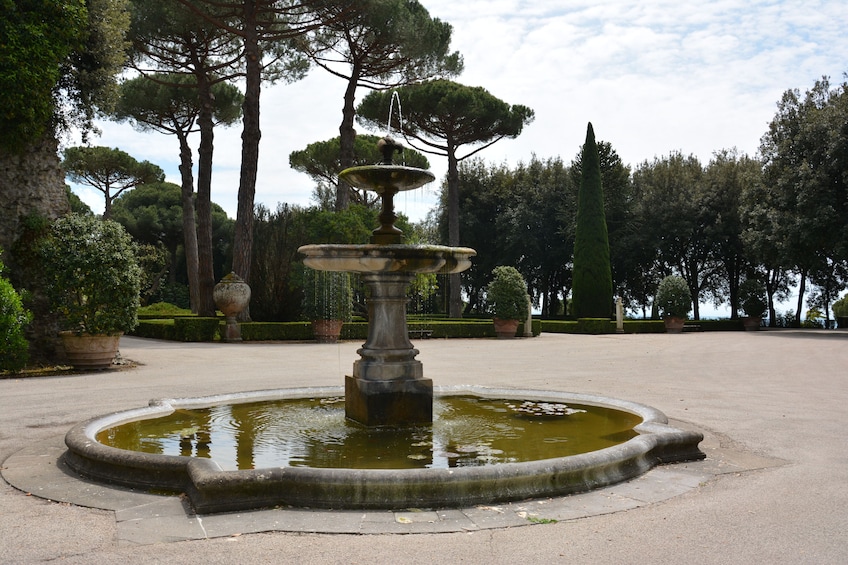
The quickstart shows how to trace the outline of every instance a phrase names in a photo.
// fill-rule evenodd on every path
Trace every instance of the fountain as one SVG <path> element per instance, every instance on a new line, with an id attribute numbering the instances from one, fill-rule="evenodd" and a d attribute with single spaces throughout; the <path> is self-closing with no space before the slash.
<path id="1" fill-rule="evenodd" d="M 402 146 L 386 136 L 378 144 L 384 158 L 380 164 L 349 168 L 340 173 L 340 178 L 357 188 L 377 191 L 383 201 L 379 219 L 381 225 L 372 233 L 370 245 L 305 245 L 298 250 L 305 255 L 304 265 L 318 270 L 359 272 L 366 287 L 369 321 L 367 341 L 358 352 L 361 358 L 354 363 L 353 373 L 345 381 L 345 411 L 348 418 L 368 426 L 399 426 L 432 422 L 433 381 L 424 377 L 421 363 L 414 358 L 419 352 L 409 341 L 406 317 L 407 288 L 417 273 L 457 273 L 471 267 L 470 258 L 477 254 L 471 248 L 401 245 L 402 232 L 395 226 L 394 197 L 399 191 L 415 189 L 433 180 L 434 176 L 427 170 L 392 165 L 393 153 L 402 151 Z"/>
<path id="2" fill-rule="evenodd" d="M 304 466 L 274 462 L 263 468 L 253 468 L 255 448 L 261 425 L 241 427 L 237 451 L 250 451 L 249 468 L 227 469 L 208 454 L 217 434 L 199 428 L 212 417 L 205 410 L 242 411 L 246 405 L 312 399 L 324 414 L 323 403 L 335 404 L 342 387 L 273 390 L 211 397 L 151 401 L 149 407 L 96 418 L 77 426 L 67 433 L 64 459 L 68 466 L 88 478 L 140 488 L 185 492 L 198 514 L 282 505 L 322 508 L 391 509 L 464 506 L 561 495 L 588 490 L 635 477 L 660 464 L 705 457 L 698 447 L 703 435 L 667 426 L 666 416 L 651 407 L 609 398 L 547 391 L 494 389 L 474 386 L 437 387 L 437 399 L 463 397 L 475 404 L 497 400 L 490 417 L 498 434 L 517 435 L 517 443 L 543 444 L 549 439 L 530 439 L 500 426 L 506 417 L 528 418 L 534 427 L 596 408 L 607 414 L 599 420 L 629 422 L 626 426 L 600 427 L 603 445 L 566 455 L 555 449 L 527 458 L 513 457 L 470 465 L 461 464 L 461 453 L 452 453 L 434 421 L 434 386 L 415 357 L 419 353 L 409 341 L 406 317 L 407 287 L 416 273 L 457 273 L 469 268 L 474 249 L 402 244 L 392 200 L 399 191 L 414 189 L 434 179 L 428 171 L 392 164 L 392 155 L 402 148 L 388 137 L 381 140 L 382 163 L 347 169 L 339 176 L 355 187 L 377 191 L 383 200 L 379 226 L 367 245 L 307 245 L 300 248 L 306 265 L 317 270 L 359 272 L 368 292 L 369 332 L 343 388 L 345 425 L 364 429 L 366 446 L 397 430 L 412 430 L 414 445 L 433 445 L 431 455 L 401 454 L 405 458 L 430 457 L 429 463 L 417 468 L 372 468 Z M 109 445 L 107 438 L 124 434 L 122 426 L 161 419 L 178 413 L 194 419 L 177 420 L 180 455 L 134 451 Z M 291 413 L 301 410 L 286 406 L 281 411 Z M 471 459 L 486 459 L 494 450 Z M 347 436 L 335 443 L 347 445 Z M 127 444 L 139 444 L 137 436 Z"/>

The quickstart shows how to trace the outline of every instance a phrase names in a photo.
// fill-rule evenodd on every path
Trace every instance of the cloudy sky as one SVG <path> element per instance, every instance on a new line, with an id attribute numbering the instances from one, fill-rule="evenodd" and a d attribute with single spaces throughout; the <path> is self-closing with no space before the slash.
<path id="1" fill-rule="evenodd" d="M 568 163 L 584 141 L 587 122 L 592 122 L 598 139 L 610 142 L 626 164 L 634 165 L 678 150 L 707 162 L 715 150 L 733 147 L 753 155 L 785 89 L 807 89 L 824 74 L 839 82 L 848 68 L 848 13 L 840 0 L 465 0 L 421 0 L 431 15 L 453 24 L 453 47 L 464 55 L 465 71 L 457 80 L 467 85 L 482 86 L 509 103 L 533 107 L 537 119 L 515 140 L 503 140 L 477 155 L 488 161 L 513 165 L 537 157 L 561 156 Z M 262 96 L 262 140 L 256 200 L 274 209 L 278 203 L 309 204 L 313 188 L 308 176 L 289 170 L 288 154 L 312 142 L 337 136 L 345 81 L 315 69 L 304 81 L 265 87 Z M 118 147 L 140 160 L 147 159 L 163 167 L 170 181 L 179 183 L 176 140 L 161 134 L 135 132 L 130 125 L 105 122 L 95 144 Z M 240 152 L 240 126 L 216 130 L 213 199 L 235 218 Z M 437 186 L 446 171 L 446 162 L 433 156 L 431 166 L 438 180 L 427 188 L 398 196 L 397 206 L 414 220 L 422 218 L 435 201 Z M 103 211 L 102 194 L 75 186 L 75 191 L 98 212 Z M 368 92 L 360 91 L 358 101 Z"/>

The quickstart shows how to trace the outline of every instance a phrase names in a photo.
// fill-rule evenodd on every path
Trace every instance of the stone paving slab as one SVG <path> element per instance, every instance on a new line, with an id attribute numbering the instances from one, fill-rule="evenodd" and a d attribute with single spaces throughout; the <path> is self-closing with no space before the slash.
<path id="1" fill-rule="evenodd" d="M 310 533 L 359 534 L 408 534 L 465 532 L 571 520 L 623 511 L 662 501 L 691 491 L 723 474 L 778 465 L 779 461 L 722 448 L 716 436 L 705 434 L 704 446 L 712 455 L 706 460 L 658 467 L 630 481 L 589 492 L 556 498 L 477 506 L 463 509 L 410 509 L 403 511 L 376 511 L 285 508 L 196 516 L 181 497 L 144 493 L 120 487 L 103 485 L 80 479 L 60 461 L 65 448 L 61 437 L 34 444 L 9 457 L 3 464 L 2 475 L 15 488 L 46 499 L 115 511 L 118 543 L 137 545 L 215 538 L 274 531 Z"/>

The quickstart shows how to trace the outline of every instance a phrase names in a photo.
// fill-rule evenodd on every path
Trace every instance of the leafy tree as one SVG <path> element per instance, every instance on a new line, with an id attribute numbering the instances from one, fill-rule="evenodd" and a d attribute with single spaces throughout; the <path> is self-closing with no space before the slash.
<path id="1" fill-rule="evenodd" d="M 66 185 L 65 190 L 70 206 L 70 211 L 77 214 L 84 215 L 93 215 L 93 212 L 89 206 L 84 202 L 71 190 L 70 186 Z"/>
<path id="2" fill-rule="evenodd" d="M 65 150 L 62 165 L 67 175 L 73 182 L 93 187 L 104 194 L 105 204 L 103 219 L 110 219 L 112 206 L 115 199 L 125 191 L 143 184 L 164 181 L 164 173 L 161 168 L 145 160 L 140 162 L 125 152 L 118 149 L 101 146 L 92 147 L 70 147 Z"/>
<path id="3" fill-rule="evenodd" d="M 258 321 L 291 321 L 301 319 L 303 292 L 303 265 L 298 256 L 297 249 L 306 243 L 364 243 L 369 240 L 373 227 L 377 221 L 377 211 L 363 206 L 353 205 L 344 211 L 336 213 L 331 210 L 314 207 L 304 208 L 280 203 L 274 212 L 261 205 L 257 207 L 257 215 L 254 223 L 256 240 L 264 243 L 253 248 L 253 271 L 256 275 L 256 281 L 252 286 L 252 316 Z M 410 233 L 403 224 L 404 218 L 399 219 L 405 233 Z"/>
<path id="4" fill-rule="evenodd" d="M 848 258 L 848 158 L 848 82 L 832 89 L 828 77 L 824 77 L 802 96 L 797 89 L 786 91 L 778 103 L 778 110 L 760 144 L 760 151 L 764 160 L 764 179 L 768 200 L 758 205 L 768 209 L 767 230 L 772 231 L 781 243 L 779 251 L 781 265 L 799 273 L 800 279 L 796 324 L 799 324 L 807 281 L 813 272 L 826 272 L 830 262 L 845 262 Z"/>
<path id="5" fill-rule="evenodd" d="M 543 161 L 534 156 L 528 164 L 519 163 L 512 174 L 514 184 L 502 194 L 506 205 L 502 212 L 502 219 L 498 224 L 506 227 L 499 243 L 513 261 L 527 282 L 531 295 L 544 316 L 554 316 L 564 312 L 564 299 L 571 284 L 572 272 L 570 266 L 573 249 L 573 237 L 568 236 L 571 217 L 575 208 L 571 176 L 568 169 L 559 158 L 550 158 Z"/>
<path id="6" fill-rule="evenodd" d="M 172 183 L 162 182 L 143 185 L 117 199 L 113 209 L 113 219 L 122 225 L 138 242 L 146 244 L 163 244 L 168 253 L 168 265 L 173 267 L 178 263 L 177 255 L 183 240 L 183 225 L 180 187 Z M 175 272 L 171 270 L 171 282 L 175 282 Z"/>
<path id="7" fill-rule="evenodd" d="M 83 1 L 48 0 L 25 2 L 3 0 L 0 12 L 0 37 L 5 38 L 0 44 L 0 108 L 0 128 L 4 133 L 0 142 L 6 150 L 20 150 L 27 144 L 39 139 L 54 122 L 58 84 L 70 53 L 82 47 L 87 25 L 87 10 Z"/>
<path id="8" fill-rule="evenodd" d="M 656 280 L 674 272 L 681 275 L 687 281 L 693 300 L 694 319 L 700 319 L 699 304 L 701 297 L 714 291 L 719 283 L 720 266 L 714 255 L 714 242 L 709 236 L 716 221 L 716 211 L 708 208 L 704 183 L 704 168 L 695 156 L 684 157 L 681 153 L 675 152 L 666 157 L 656 158 L 650 163 L 646 161 L 636 169 L 633 176 L 634 188 L 639 199 L 639 211 L 645 238 L 645 245 L 657 251 L 653 261 Z"/>
<path id="9" fill-rule="evenodd" d="M 159 261 L 156 250 L 147 250 L 148 264 L 154 266 L 156 273 L 147 275 L 154 283 L 167 274 L 167 284 L 171 287 L 178 285 L 182 287 L 188 280 L 188 270 L 185 257 L 183 226 L 182 192 L 180 187 L 172 183 L 163 182 L 144 185 L 125 193 L 115 200 L 113 211 L 113 219 L 121 224 L 139 243 L 163 250 L 164 260 Z M 227 272 L 226 265 L 230 260 L 230 246 L 232 238 L 232 223 L 221 206 L 212 203 L 213 250 L 213 271 L 217 281 Z M 157 289 L 155 283 L 150 290 L 151 296 L 156 295 Z"/>
<path id="10" fill-rule="evenodd" d="M 339 130 L 340 150 L 339 160 L 342 169 L 353 166 L 357 160 L 356 155 L 354 123 L 356 91 L 358 87 L 381 90 L 439 77 L 446 78 L 458 75 L 462 69 L 462 60 L 458 52 L 449 52 L 452 30 L 450 25 L 430 16 L 427 10 L 416 0 L 365 0 L 352 5 L 347 15 L 318 28 L 310 34 L 310 41 L 306 43 L 307 53 L 315 64 L 334 75 L 347 81 L 344 97 L 343 116 Z M 339 211 L 347 207 L 353 189 L 343 182 L 336 183 L 335 208 Z"/>
<path id="11" fill-rule="evenodd" d="M 118 121 L 131 121 L 139 131 L 151 130 L 174 135 L 178 138 L 179 147 L 181 182 L 182 222 L 191 304 L 193 312 L 197 312 L 200 299 L 200 274 L 194 200 L 194 185 L 192 152 L 188 142 L 188 135 L 198 130 L 197 121 L 201 111 L 195 76 L 154 74 L 128 80 L 121 85 L 121 95 L 113 115 Z M 216 83 L 209 86 L 213 103 L 212 112 L 213 124 L 232 125 L 241 115 L 242 95 L 238 88 L 228 83 Z"/>
<path id="12" fill-rule="evenodd" d="M 481 87 L 469 87 L 447 80 L 439 79 L 404 87 L 398 90 L 404 111 L 404 120 L 399 130 L 414 147 L 423 152 L 446 156 L 448 160 L 447 197 L 449 245 L 454 246 L 460 245 L 459 221 L 459 181 L 458 163 L 504 138 L 515 138 L 534 117 L 534 111 L 525 106 L 509 104 L 495 97 Z M 383 129 L 393 93 L 374 91 L 366 96 L 357 109 L 360 122 L 375 129 Z M 456 274 L 450 277 L 450 316 L 457 317 L 461 316 L 460 276 Z M 463 155 L 458 154 L 462 146 L 476 146 Z"/>
<path id="13" fill-rule="evenodd" d="M 762 169 L 760 162 L 745 155 L 741 155 L 734 149 L 717 151 L 705 169 L 704 178 L 704 200 L 703 205 L 715 214 L 713 223 L 707 227 L 705 235 L 712 243 L 712 247 L 715 258 L 723 270 L 721 277 L 726 292 L 717 292 L 715 296 L 717 305 L 720 299 L 726 299 L 730 307 L 731 319 L 737 319 L 740 305 L 739 288 L 746 270 L 750 270 L 750 259 L 746 257 L 743 239 L 743 217 L 741 211 L 742 195 L 747 188 L 759 182 Z"/>
<path id="14" fill-rule="evenodd" d="M 3 0 L 0 4 L 0 59 L 0 127 L 3 132 L 0 148 L 19 153 L 46 134 L 51 136 L 56 128 L 65 128 L 75 123 L 85 132 L 93 128 L 92 121 L 97 109 L 107 109 L 113 100 L 115 88 L 115 78 L 124 60 L 123 34 L 127 24 L 126 0 L 33 0 L 19 1 Z"/>
<path id="15" fill-rule="evenodd" d="M 345 167 L 341 164 L 340 137 L 326 141 L 311 143 L 305 149 L 292 152 L 289 157 L 289 163 L 293 169 L 308 174 L 316 183 L 315 198 L 323 208 L 333 208 L 337 193 L 338 175 Z M 360 135 L 355 138 L 354 149 L 354 160 L 349 166 L 369 165 L 379 162 L 382 156 L 377 147 L 378 137 L 373 135 Z M 414 150 L 406 149 L 403 154 L 403 161 L 408 166 L 427 169 L 430 163 L 423 154 Z M 374 192 L 370 200 L 367 191 L 350 190 L 355 203 L 371 207 L 380 199 Z"/>
<path id="16" fill-rule="evenodd" d="M 573 271 L 574 281 L 572 294 L 574 315 L 579 318 L 610 318 L 612 306 L 612 282 L 608 236 L 604 208 L 604 196 L 601 180 L 600 163 L 593 128 L 590 122 L 587 129 L 586 141 L 582 153 L 582 174 L 577 206 L 577 215 L 574 250 L 574 264 Z"/>

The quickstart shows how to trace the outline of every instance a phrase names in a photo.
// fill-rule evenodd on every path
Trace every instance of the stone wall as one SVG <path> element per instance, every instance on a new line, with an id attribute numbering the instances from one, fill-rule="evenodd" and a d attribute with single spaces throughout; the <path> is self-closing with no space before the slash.
<path id="1" fill-rule="evenodd" d="M 62 361 L 64 353 L 57 339 L 58 322 L 38 284 L 38 266 L 27 256 L 16 256 L 16 243 L 21 235 L 23 218 L 35 214 L 50 219 L 55 219 L 70 212 L 70 208 L 65 187 L 64 175 L 57 152 L 58 143 L 52 135 L 19 154 L 12 154 L 0 148 L 0 246 L 4 251 L 2 258 L 7 267 L 5 275 L 18 290 L 27 289 L 31 294 L 30 301 L 26 305 L 34 314 L 33 322 L 27 327 L 26 336 L 30 343 L 31 362 L 46 363 Z"/>
<path id="2" fill-rule="evenodd" d="M 35 213 L 52 220 L 68 213 L 70 209 L 66 193 L 64 175 L 57 152 L 58 143 L 53 136 L 47 136 L 44 140 L 35 144 L 20 154 L 12 154 L 0 148 L 0 246 L 8 253 L 17 239 L 20 232 L 20 220 L 30 214 Z M 9 255 L 4 255 L 6 259 L 10 259 Z"/>

